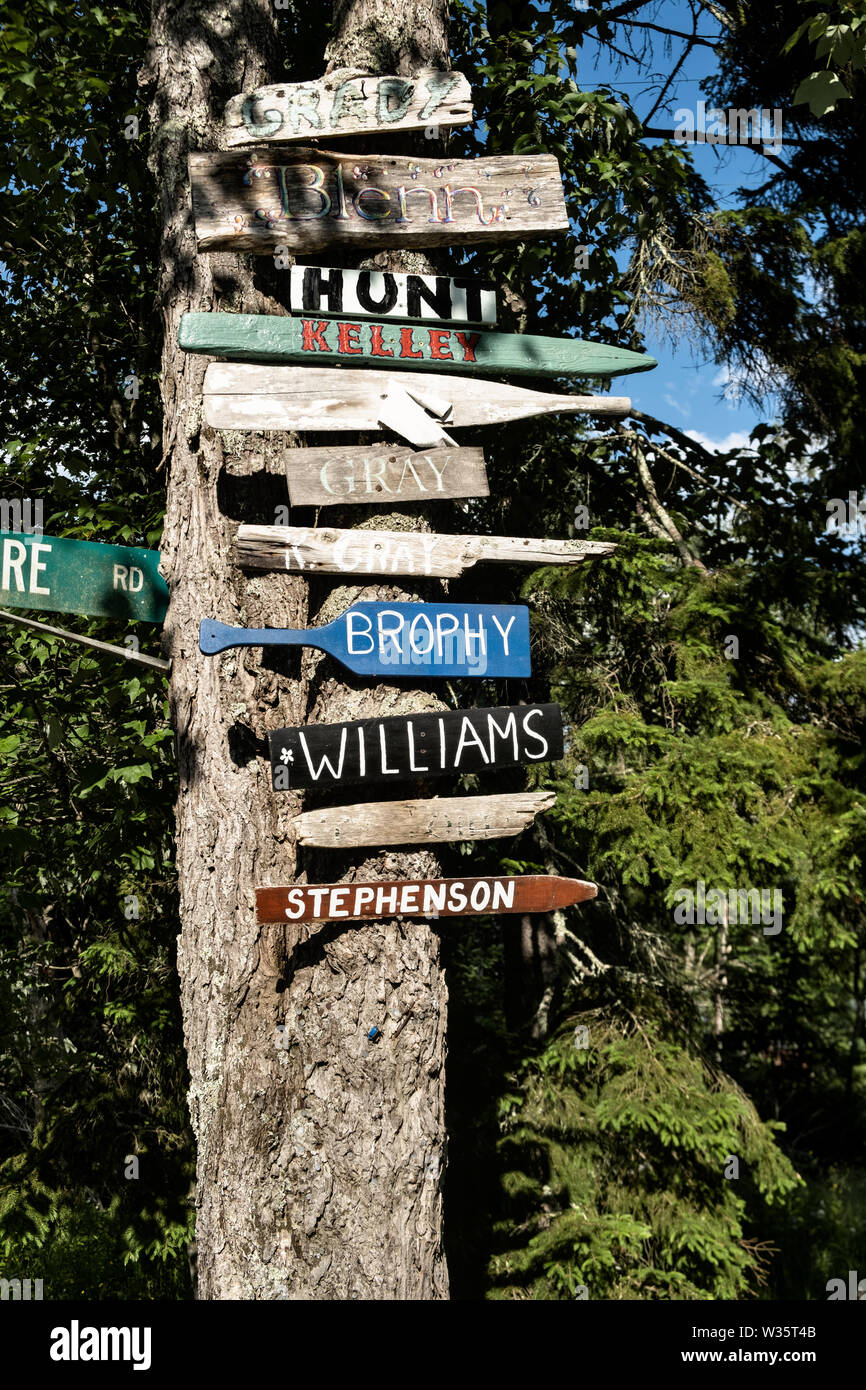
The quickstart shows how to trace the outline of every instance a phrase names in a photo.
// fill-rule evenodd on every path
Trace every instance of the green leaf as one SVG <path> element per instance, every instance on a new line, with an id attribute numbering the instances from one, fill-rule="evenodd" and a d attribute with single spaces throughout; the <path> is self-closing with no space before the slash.
<path id="1" fill-rule="evenodd" d="M 834 110 L 836 104 L 840 99 L 850 98 L 850 94 L 838 76 L 830 71 L 815 71 L 800 83 L 793 100 L 793 105 L 808 103 L 812 115 L 819 118 Z"/>

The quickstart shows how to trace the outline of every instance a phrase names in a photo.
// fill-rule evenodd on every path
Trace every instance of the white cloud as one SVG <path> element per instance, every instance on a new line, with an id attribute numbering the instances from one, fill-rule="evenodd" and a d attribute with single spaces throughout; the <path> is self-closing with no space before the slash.
<path id="1" fill-rule="evenodd" d="M 680 399 L 668 393 L 664 393 L 663 399 L 668 406 L 687 419 L 691 415 L 691 410 L 687 403 L 685 406 Z"/>
<path id="2" fill-rule="evenodd" d="M 686 435 L 709 451 L 718 452 L 727 452 L 734 449 L 750 449 L 749 431 L 733 431 L 720 440 L 714 440 L 702 432 L 694 430 L 686 430 Z"/>

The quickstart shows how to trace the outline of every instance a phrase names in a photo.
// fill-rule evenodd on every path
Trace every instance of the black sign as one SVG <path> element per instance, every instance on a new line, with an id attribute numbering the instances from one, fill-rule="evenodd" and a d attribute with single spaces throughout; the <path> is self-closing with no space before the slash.
<path id="1" fill-rule="evenodd" d="M 387 783 L 393 778 L 395 787 L 408 777 L 422 778 L 556 760 L 563 756 L 562 716 L 558 704 L 528 705 L 406 715 L 276 730 L 269 734 L 273 787 L 280 790 L 359 783 Z"/>

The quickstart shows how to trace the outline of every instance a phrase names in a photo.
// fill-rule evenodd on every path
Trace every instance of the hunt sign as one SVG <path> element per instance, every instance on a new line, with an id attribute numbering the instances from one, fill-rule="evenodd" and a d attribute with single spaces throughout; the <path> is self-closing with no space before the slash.
<path id="1" fill-rule="evenodd" d="M 293 266 L 290 271 L 290 307 L 293 314 L 361 318 L 430 320 L 493 326 L 497 322 L 496 293 L 492 285 L 473 279 L 398 273 L 389 271 Z"/>
<path id="2" fill-rule="evenodd" d="M 48 610 L 162 623 L 169 598 L 167 585 L 158 572 L 160 552 L 136 547 L 120 546 L 24 533 L 0 533 L 0 605 L 37 610 Z"/>
<path id="3" fill-rule="evenodd" d="M 483 450 L 476 448 L 446 447 L 417 452 L 401 447 L 355 445 L 349 448 L 320 448 L 287 450 L 284 455 L 290 501 L 294 505 L 332 506 L 349 502 L 356 504 L 387 501 L 397 503 L 450 498 L 487 496 L 489 492 Z"/>
<path id="4" fill-rule="evenodd" d="M 390 919 L 394 917 L 431 918 L 485 914 L 546 913 L 597 897 L 596 883 L 545 875 L 529 875 L 482 878 L 413 880 L 260 888 L 256 890 L 257 921 L 261 924 Z"/>
<path id="5" fill-rule="evenodd" d="M 387 801 L 309 811 L 293 818 L 298 841 L 300 845 L 330 848 L 437 843 L 511 837 L 525 829 L 540 812 L 550 809 L 556 799 L 556 792 L 525 792 L 503 795 Z"/>
<path id="6" fill-rule="evenodd" d="M 555 540 L 474 535 L 449 535 L 412 531 L 376 531 L 363 528 L 339 530 L 273 526 L 240 525 L 235 549 L 239 564 L 244 568 L 346 574 L 416 575 L 455 578 L 479 561 L 541 565 L 577 565 L 587 558 L 610 555 L 616 548 L 616 543 L 575 540 Z"/>
<path id="7" fill-rule="evenodd" d="M 413 79 L 391 75 L 373 76 L 342 68 L 312 83 L 268 85 L 231 98 L 225 109 L 225 144 L 234 146 L 262 140 L 288 140 L 357 135 L 365 133 L 415 130 L 431 126 L 450 127 L 471 123 L 473 113 L 470 84 L 460 72 L 422 69 Z"/>
<path id="8" fill-rule="evenodd" d="M 205 422 L 222 429 L 322 431 L 358 431 L 392 427 L 420 448 L 450 442 L 444 428 L 497 424 L 548 413 L 584 413 L 617 416 L 628 414 L 632 406 L 628 397 L 560 395 L 492 381 L 449 375 L 439 377 L 422 372 L 408 378 L 403 372 L 330 367 L 264 366 L 242 363 L 211 363 L 206 370 L 203 389 Z M 428 432 L 422 439 L 419 428 Z"/>
<path id="9" fill-rule="evenodd" d="M 435 372 L 455 372 L 462 375 L 489 373 L 532 376 L 609 376 L 647 370 L 657 365 L 655 358 L 626 349 L 569 338 L 477 331 L 444 326 L 432 327 L 361 320 L 224 313 L 186 313 L 179 322 L 178 343 L 184 350 L 241 360 L 307 363 L 332 362 L 417 370 L 419 366 Z"/>
<path id="10" fill-rule="evenodd" d="M 455 246 L 537 239 L 570 229 L 557 159 L 550 155 L 493 156 L 482 159 L 449 161 L 395 156 L 342 155 L 338 152 L 288 146 L 260 150 L 193 153 L 188 156 L 198 251 L 230 250 L 269 254 L 282 245 L 292 254 L 319 254 L 335 246 L 382 249 L 404 247 Z"/>
<path id="11" fill-rule="evenodd" d="M 386 783 L 397 777 L 397 785 L 409 778 L 437 777 L 558 760 L 563 756 L 562 712 L 557 704 L 531 705 L 423 713 L 281 729 L 269 732 L 272 784 L 277 791 L 316 787 L 331 788 L 351 783 Z"/>
<path id="12" fill-rule="evenodd" d="M 338 618 L 322 627 L 302 630 L 277 628 L 255 629 L 228 626 L 210 618 L 200 621 L 200 650 L 207 655 L 235 647 L 274 645 L 306 645 L 325 651 L 357 674 L 396 677 L 401 676 L 528 677 L 531 673 L 529 642 L 529 609 L 524 605 L 471 605 L 440 603 L 374 602 L 355 604 Z"/>

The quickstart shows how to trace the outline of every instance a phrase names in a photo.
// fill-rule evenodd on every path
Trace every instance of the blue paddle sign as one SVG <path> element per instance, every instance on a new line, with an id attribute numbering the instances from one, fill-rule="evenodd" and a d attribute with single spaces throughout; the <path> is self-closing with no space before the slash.
<path id="1" fill-rule="evenodd" d="M 215 654 L 231 647 L 267 645 L 304 645 L 323 650 L 356 674 L 394 677 L 428 675 L 459 677 L 528 677 L 531 673 L 529 642 L 529 609 L 524 605 L 368 602 L 355 604 L 335 620 L 317 629 L 257 629 L 228 626 L 210 618 L 201 620 L 199 647 L 204 654 Z"/>

